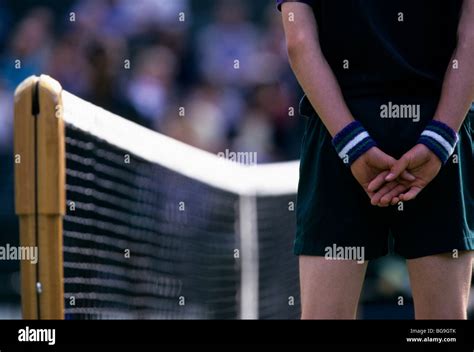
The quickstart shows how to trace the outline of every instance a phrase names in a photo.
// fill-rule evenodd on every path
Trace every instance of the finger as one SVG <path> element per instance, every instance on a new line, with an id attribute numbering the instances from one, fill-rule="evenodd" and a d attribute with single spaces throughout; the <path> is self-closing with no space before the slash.
<path id="1" fill-rule="evenodd" d="M 422 188 L 418 187 L 412 187 L 409 191 L 405 193 L 400 195 L 400 199 L 403 201 L 409 201 L 415 199 L 420 192 L 421 192 Z"/>
<path id="2" fill-rule="evenodd" d="M 394 197 L 391 202 L 391 204 L 392 206 L 398 204 L 400 202 L 400 198 L 398 197 Z"/>
<path id="3" fill-rule="evenodd" d="M 416 177 L 409 172 L 405 170 L 402 174 L 401 177 L 403 179 L 407 181 L 412 182 L 416 180 Z"/>
<path id="4" fill-rule="evenodd" d="M 387 206 L 391 204 L 392 200 L 394 197 L 398 197 L 402 193 L 407 191 L 408 187 L 401 185 L 397 185 L 396 187 L 382 197 L 379 202 L 379 205 L 383 205 L 383 206 L 387 205 Z"/>
<path id="5" fill-rule="evenodd" d="M 375 206 L 375 205 L 379 205 L 381 198 L 388 193 L 394 189 L 398 184 L 397 182 L 390 182 L 384 186 L 373 195 L 371 199 L 371 204 Z"/>
<path id="6" fill-rule="evenodd" d="M 382 172 L 372 180 L 368 186 L 368 191 L 371 192 L 375 192 L 386 183 L 385 179 L 386 177 L 389 173 L 389 171 L 384 171 Z"/>
<path id="7" fill-rule="evenodd" d="M 382 199 L 386 196 L 392 192 L 400 185 L 396 182 L 392 182 L 387 185 L 387 186 L 385 190 L 383 189 L 378 192 L 377 193 L 378 202 L 376 205 L 380 207 L 385 207 L 389 206 L 389 204 L 392 198 L 392 196 L 390 196 L 387 202 L 383 202 Z M 394 194 L 397 196 L 403 192 L 399 192 Z M 406 187 L 404 191 L 407 189 Z"/>
<path id="8" fill-rule="evenodd" d="M 385 179 L 388 182 L 394 181 L 396 179 L 407 169 L 409 163 L 409 159 L 405 157 L 403 157 L 395 163 L 391 169 L 390 172 Z"/>
<path id="9" fill-rule="evenodd" d="M 391 191 L 382 197 L 379 203 L 379 205 L 390 205 L 393 199 L 394 198 L 400 196 L 402 193 L 407 191 L 409 187 L 402 185 L 399 184 Z"/>

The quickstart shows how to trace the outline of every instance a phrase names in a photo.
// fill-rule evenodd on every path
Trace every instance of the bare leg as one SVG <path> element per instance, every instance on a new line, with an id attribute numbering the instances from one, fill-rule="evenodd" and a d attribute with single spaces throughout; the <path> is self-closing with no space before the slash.
<path id="1" fill-rule="evenodd" d="M 458 258 L 453 258 L 452 254 L 444 254 L 425 257 L 407 261 L 415 307 L 415 315 L 416 319 L 467 319 L 467 309 L 469 294 L 472 272 L 472 252 L 460 252 Z"/>
<path id="2" fill-rule="evenodd" d="M 355 319 L 359 300 L 367 265 L 367 261 L 363 264 L 359 264 L 355 261 L 350 261 L 328 260 L 323 257 L 300 256 L 300 276 L 302 308 L 302 319 Z"/>

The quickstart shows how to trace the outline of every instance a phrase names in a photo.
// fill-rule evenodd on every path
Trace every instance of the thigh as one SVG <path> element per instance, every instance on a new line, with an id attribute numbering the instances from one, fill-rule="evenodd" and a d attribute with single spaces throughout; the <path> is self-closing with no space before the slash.
<path id="1" fill-rule="evenodd" d="M 302 314 L 302 319 L 355 319 L 360 295 L 367 266 L 367 262 L 359 265 L 356 261 L 340 260 L 328 260 L 323 257 L 300 256 L 300 271 Z"/>
<path id="2" fill-rule="evenodd" d="M 407 261 L 408 268 L 415 306 L 415 314 L 417 319 L 466 319 L 467 309 L 472 273 L 472 252 L 460 252 L 457 258 L 450 253 L 430 256 Z"/>

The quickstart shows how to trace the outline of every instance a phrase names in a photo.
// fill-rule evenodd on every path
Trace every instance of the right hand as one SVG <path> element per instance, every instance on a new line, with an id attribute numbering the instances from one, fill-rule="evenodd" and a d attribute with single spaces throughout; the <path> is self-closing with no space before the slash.
<path id="1" fill-rule="evenodd" d="M 399 201 L 408 201 L 414 199 L 436 176 L 439 172 L 442 166 L 440 159 L 429 149 L 424 144 L 418 144 L 405 154 L 395 164 L 392 168 L 390 173 L 382 180 L 380 175 L 369 184 L 369 190 L 376 192 L 372 199 L 372 204 L 382 205 L 390 203 L 394 204 Z M 401 194 L 396 189 L 391 191 L 387 186 L 400 177 L 401 174 L 407 170 L 415 177 L 414 181 L 407 184 L 403 181 L 399 181 L 405 184 L 408 191 Z M 381 188 L 378 186 L 382 184 L 386 185 Z"/>
<path id="2" fill-rule="evenodd" d="M 370 198 L 374 195 L 374 192 L 369 191 L 369 185 L 377 176 L 384 178 L 390 174 L 392 167 L 396 164 L 397 160 L 385 153 L 377 147 L 373 147 L 357 159 L 351 166 L 351 172 L 356 179 Z M 408 183 L 413 182 L 416 178 L 407 171 L 404 171 L 398 181 L 393 181 L 388 184 L 394 188 L 397 188 L 401 194 L 409 189 Z M 409 182 L 401 182 L 404 180 Z"/>

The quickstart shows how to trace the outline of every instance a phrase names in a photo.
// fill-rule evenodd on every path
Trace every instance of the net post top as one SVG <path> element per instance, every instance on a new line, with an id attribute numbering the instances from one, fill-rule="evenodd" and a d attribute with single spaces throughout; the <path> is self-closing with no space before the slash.
<path id="1" fill-rule="evenodd" d="M 15 90 L 14 94 L 15 98 L 15 102 L 23 93 L 30 91 L 38 83 L 40 87 L 47 92 L 52 96 L 59 96 L 62 91 L 62 87 L 59 82 L 48 75 L 43 74 L 40 76 L 36 76 L 34 75 L 27 78 L 21 82 Z"/>
<path id="2" fill-rule="evenodd" d="M 55 97 L 59 97 L 61 94 L 63 89 L 60 83 L 56 80 L 51 77 L 52 76 L 42 74 L 39 78 L 39 85 L 41 90 L 48 93 L 52 96 Z"/>
<path id="3" fill-rule="evenodd" d="M 22 96 L 28 92 L 31 92 L 33 88 L 37 83 L 39 81 L 39 77 L 37 76 L 30 76 L 21 82 L 15 90 L 14 94 L 15 102 L 16 103 Z"/>

